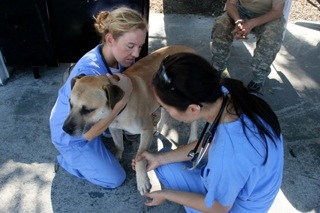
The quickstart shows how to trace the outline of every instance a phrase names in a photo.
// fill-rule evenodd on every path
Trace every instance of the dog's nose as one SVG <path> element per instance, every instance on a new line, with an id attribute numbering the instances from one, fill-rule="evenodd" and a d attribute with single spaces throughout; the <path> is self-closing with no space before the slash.
<path id="1" fill-rule="evenodd" d="M 70 135 L 72 135 L 74 131 L 75 127 L 75 125 L 73 124 L 67 123 L 69 124 L 65 123 L 63 126 L 63 130 Z"/>

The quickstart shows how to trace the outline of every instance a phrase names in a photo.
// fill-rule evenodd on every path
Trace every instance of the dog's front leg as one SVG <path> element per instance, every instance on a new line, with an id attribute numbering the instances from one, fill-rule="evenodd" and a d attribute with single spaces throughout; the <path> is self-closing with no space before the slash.
<path id="1" fill-rule="evenodd" d="M 109 128 L 110 132 L 114 142 L 116 149 L 116 157 L 119 161 L 120 160 L 122 159 L 122 155 L 124 150 L 123 139 L 123 130 L 111 128 Z"/>
<path id="2" fill-rule="evenodd" d="M 142 160 L 138 162 L 137 162 L 135 167 L 136 171 L 137 188 L 141 195 L 143 195 L 150 190 L 151 186 L 149 178 L 147 174 L 147 164 L 146 160 Z M 144 130 L 142 134 L 141 133 L 140 141 L 139 150 L 138 148 L 137 155 L 138 155 L 149 149 L 150 146 L 152 141 L 153 133 L 153 128 L 151 128 L 147 130 Z"/>

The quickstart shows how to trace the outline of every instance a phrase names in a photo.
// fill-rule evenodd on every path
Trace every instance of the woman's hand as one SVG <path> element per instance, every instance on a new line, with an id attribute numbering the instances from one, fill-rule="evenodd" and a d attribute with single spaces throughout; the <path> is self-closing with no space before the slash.
<path id="1" fill-rule="evenodd" d="M 150 171 L 156 168 L 161 165 L 161 153 L 156 153 L 158 154 L 147 152 L 149 151 L 146 151 L 141 154 L 135 157 L 135 159 L 132 159 L 132 161 L 131 165 L 133 170 L 135 170 L 135 167 L 136 163 L 142 160 L 146 160 L 147 164 L 147 171 Z"/>
<path id="2" fill-rule="evenodd" d="M 165 202 L 167 200 L 162 195 L 164 191 L 162 190 L 158 191 L 156 191 L 149 193 L 148 192 L 144 194 L 148 199 L 145 203 L 145 205 L 150 206 L 156 206 L 161 204 Z"/>
<path id="3" fill-rule="evenodd" d="M 124 97 L 121 99 L 124 100 L 126 102 L 127 102 L 131 94 L 132 90 L 133 89 L 131 80 L 126 76 L 124 74 L 118 73 L 112 74 L 114 75 L 107 74 L 108 79 L 110 80 L 112 84 L 117 86 L 121 88 L 122 89 L 124 93 Z M 116 80 L 117 79 L 119 80 Z"/>

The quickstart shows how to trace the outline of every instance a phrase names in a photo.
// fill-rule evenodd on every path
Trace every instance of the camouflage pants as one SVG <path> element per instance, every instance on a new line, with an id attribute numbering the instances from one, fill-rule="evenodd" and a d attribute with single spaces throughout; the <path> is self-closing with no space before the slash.
<path id="1" fill-rule="evenodd" d="M 283 38 L 283 33 L 285 29 L 285 21 L 284 16 L 280 18 L 275 20 L 254 28 L 251 33 L 255 34 L 257 39 L 255 48 L 251 64 L 251 67 L 253 75 L 253 81 L 257 83 L 262 83 L 269 74 L 271 70 L 270 67 L 281 47 Z M 211 39 L 212 37 L 212 44 L 211 48 L 212 58 L 212 66 L 220 72 L 226 68 L 227 62 L 229 58 L 233 40 L 233 36 L 231 32 L 234 30 L 235 26 L 234 21 L 225 13 L 220 16 L 216 18 L 215 24 L 213 25 Z M 249 19 L 260 16 L 247 10 L 239 5 L 238 8 L 239 13 L 242 19 Z"/>

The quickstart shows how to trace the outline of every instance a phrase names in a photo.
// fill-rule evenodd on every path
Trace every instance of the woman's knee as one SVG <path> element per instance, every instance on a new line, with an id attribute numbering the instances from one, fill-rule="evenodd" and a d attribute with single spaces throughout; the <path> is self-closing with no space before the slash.
<path id="1" fill-rule="evenodd" d="M 112 172 L 111 172 L 107 175 L 104 177 L 93 177 L 87 178 L 88 181 L 96 185 L 98 185 L 104 188 L 114 189 L 122 185 L 126 178 L 126 175 L 123 169 L 122 171 Z"/>

